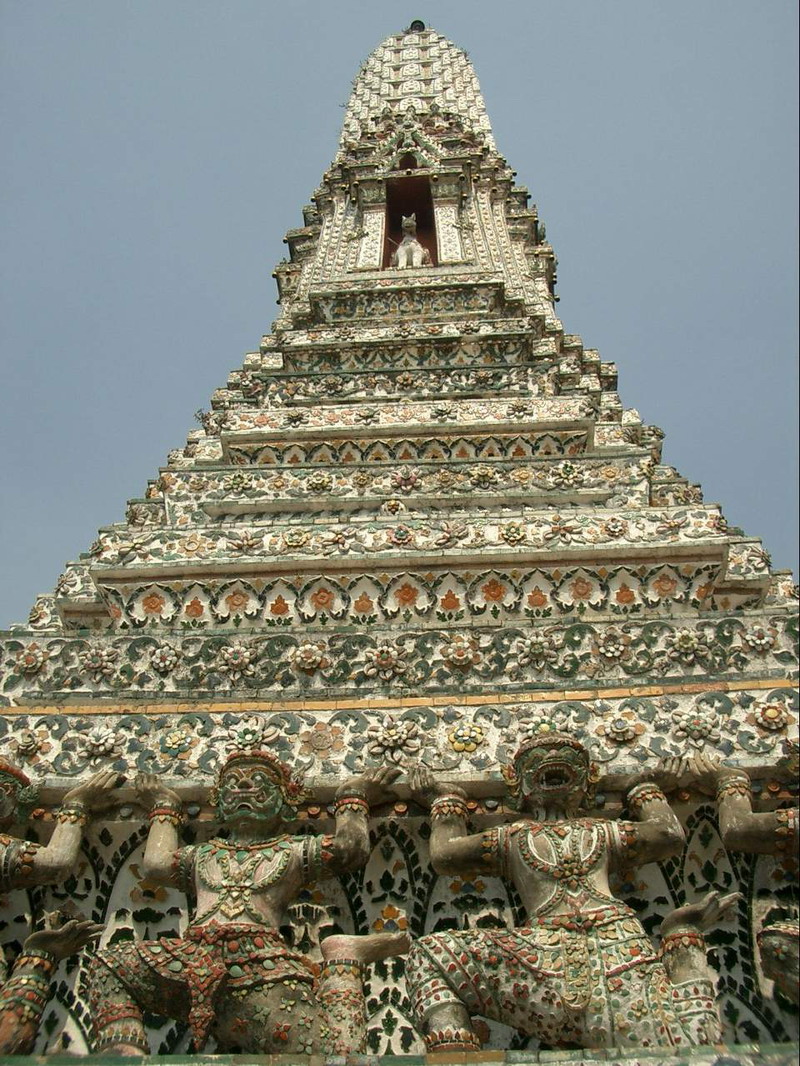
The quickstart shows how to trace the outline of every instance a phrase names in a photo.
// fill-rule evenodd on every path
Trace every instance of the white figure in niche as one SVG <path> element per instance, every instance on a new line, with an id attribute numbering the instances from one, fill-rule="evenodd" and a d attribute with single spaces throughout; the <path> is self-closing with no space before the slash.
<path id="1" fill-rule="evenodd" d="M 397 269 L 415 268 L 432 265 L 430 252 L 416 239 L 416 221 L 415 212 L 408 216 L 403 216 L 401 225 L 403 236 L 402 240 L 393 254 L 391 260 L 391 266 Z"/>

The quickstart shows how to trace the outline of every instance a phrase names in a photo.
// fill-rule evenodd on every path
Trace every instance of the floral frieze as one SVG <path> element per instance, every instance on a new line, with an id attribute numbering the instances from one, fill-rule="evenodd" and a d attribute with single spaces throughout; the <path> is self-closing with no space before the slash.
<path id="1" fill-rule="evenodd" d="M 443 404 L 438 400 L 377 403 L 371 406 L 372 414 L 365 415 L 365 406 L 343 404 L 332 407 L 311 407 L 298 413 L 307 416 L 297 425 L 312 428 L 356 427 L 364 425 L 407 427 L 411 424 L 492 423 L 508 425 L 508 401 L 492 398 L 482 399 L 455 399 Z M 595 404 L 585 396 L 530 397 L 529 422 L 566 422 L 585 419 L 595 413 Z M 279 409 L 247 409 L 225 411 L 225 430 L 244 431 L 262 428 L 284 430 L 290 423 L 287 418 L 296 412 Z"/>
<path id="2" fill-rule="evenodd" d="M 592 568 L 577 561 L 570 565 L 476 571 L 438 568 L 432 572 L 366 573 L 341 572 L 290 574 L 270 570 L 258 577 L 235 576 L 199 578 L 195 575 L 159 580 L 140 575 L 140 584 L 133 586 L 133 572 L 125 569 L 122 584 L 112 583 L 110 575 L 97 586 L 119 628 L 165 626 L 191 629 L 206 626 L 342 626 L 368 628 L 378 624 L 418 621 L 422 624 L 457 623 L 467 620 L 539 619 L 607 615 L 659 618 L 692 609 L 714 609 L 714 585 L 719 576 L 721 562 L 688 562 Z M 408 548 L 415 531 L 399 523 L 386 533 L 398 549 Z M 303 546 L 305 533 L 299 528 L 284 534 L 292 548 Z M 332 540 L 333 554 L 344 554 L 344 545 Z M 448 533 L 457 541 L 459 527 L 451 527 Z M 335 535 L 344 538 L 351 535 L 346 527 Z M 508 538 L 518 528 L 511 525 L 505 530 Z M 197 545 L 198 557 L 209 546 Z"/>
<path id="3" fill-rule="evenodd" d="M 530 363 L 539 369 L 553 363 L 555 356 L 552 345 L 542 345 L 537 341 L 538 331 L 529 322 L 502 324 L 502 332 L 494 322 L 486 329 L 482 323 L 477 334 L 450 323 L 421 326 L 406 337 L 398 337 L 396 328 L 366 328 L 358 331 L 354 337 L 347 338 L 333 330 L 307 336 L 307 344 L 296 333 L 284 335 L 282 346 L 284 352 L 280 368 L 287 373 L 343 373 L 412 370 L 416 372 L 478 366 L 491 368 Z M 241 375 L 236 374 L 230 384 L 240 385 Z M 272 368 L 258 366 L 262 376 Z"/>
<path id="4" fill-rule="evenodd" d="M 229 500 L 249 497 L 254 505 L 280 499 L 337 499 L 367 495 L 390 498 L 399 495 L 469 496 L 477 500 L 483 496 L 535 494 L 551 495 L 613 493 L 617 506 L 645 505 L 649 491 L 649 461 L 638 452 L 593 459 L 533 458 L 510 462 L 422 462 L 417 465 L 403 464 L 397 467 L 367 466 L 288 465 L 271 471 L 168 471 L 162 474 L 158 485 L 165 495 L 168 516 L 171 520 L 190 509 L 201 514 L 200 504 L 215 504 L 214 514 Z"/>
<path id="5" fill-rule="evenodd" d="M 277 465 L 301 463 L 368 463 L 460 460 L 503 459 L 507 460 L 531 457 L 579 455 L 585 451 L 589 432 L 581 427 L 570 430 L 553 430 L 535 433 L 519 433 L 462 435 L 444 434 L 436 438 L 419 438 L 404 436 L 339 440 L 305 439 L 263 442 L 229 443 L 226 447 L 226 455 L 234 465 Z M 514 419 L 525 418 L 529 412 L 528 403 L 509 403 L 508 416 Z"/>
<path id="6" fill-rule="evenodd" d="M 416 393 L 426 397 L 431 394 L 452 395 L 486 389 L 513 395 L 553 394 L 552 383 L 545 373 L 525 367 L 498 368 L 494 367 L 467 367 L 449 370 L 406 370 L 375 373 L 334 373 L 272 376 L 265 380 L 249 379 L 244 382 L 243 395 L 258 401 L 263 407 L 315 400 L 330 401 L 335 399 L 401 397 Z"/>
<path id="7" fill-rule="evenodd" d="M 555 355 L 558 347 L 554 337 L 543 337 L 541 320 L 530 316 L 506 317 L 482 320 L 451 318 L 441 323 L 423 320 L 386 324 L 378 322 L 364 322 L 357 325 L 343 324 L 326 324 L 305 329 L 301 327 L 262 337 L 260 351 L 262 358 L 284 350 L 293 354 L 287 356 L 286 367 L 317 369 L 312 363 L 318 351 L 321 358 L 336 358 L 335 351 L 354 369 L 362 368 L 370 358 L 380 359 L 382 352 L 392 362 L 391 353 L 401 351 L 410 343 L 421 345 L 435 341 L 492 341 L 496 339 L 512 346 L 532 341 L 532 354 L 536 356 Z M 428 347 L 421 347 L 420 356 L 425 360 Z M 357 346 L 366 345 L 363 353 Z"/>
<path id="8" fill-rule="evenodd" d="M 470 313 L 489 314 L 501 310 L 505 302 L 501 284 L 467 284 L 460 286 L 445 283 L 433 288 L 414 288 L 410 286 L 383 288 L 378 283 L 373 286 L 334 293 L 317 290 L 311 294 L 312 315 L 317 322 L 356 321 L 362 319 L 448 315 Z"/>
<path id="9" fill-rule="evenodd" d="M 436 520 L 420 521 L 399 477 L 397 495 L 385 503 L 380 520 L 304 524 L 274 520 L 268 525 L 220 529 L 215 526 L 194 527 L 192 534 L 177 530 L 140 531 L 133 537 L 128 529 L 104 530 L 89 550 L 95 574 L 97 564 L 192 560 L 216 561 L 291 557 L 316 559 L 342 555 L 393 554 L 413 552 L 459 553 L 523 547 L 528 550 L 578 552 L 589 546 L 606 548 L 622 545 L 663 548 L 677 544 L 717 543 L 725 536 L 726 522 L 715 507 L 661 511 L 619 511 L 610 516 L 606 510 L 550 511 L 529 518 L 520 508 L 504 521 L 467 512 L 449 513 Z M 411 492 L 414 486 L 409 475 L 407 483 Z"/>
<path id="10" fill-rule="evenodd" d="M 702 620 L 665 618 L 618 622 L 581 620 L 523 626 L 478 624 L 420 629 L 414 612 L 431 609 L 420 587 L 408 582 L 396 584 L 381 604 L 403 628 L 325 629 L 322 617 L 333 618 L 340 609 L 340 598 L 328 583 L 309 584 L 306 601 L 318 625 L 304 633 L 279 626 L 289 605 L 278 583 L 271 588 L 275 610 L 272 629 L 204 633 L 193 629 L 88 637 L 48 637 L 39 633 L 9 635 L 2 642 L 3 696 L 8 704 L 29 699 L 62 698 L 80 693 L 130 698 L 156 693 L 199 698 L 251 693 L 277 698 L 322 692 L 328 697 L 375 693 L 421 696 L 443 693 L 485 692 L 488 684 L 501 691 L 551 690 L 555 686 L 629 684 L 661 679 L 738 681 L 746 677 L 784 677 L 797 672 L 797 618 L 793 616 L 712 616 Z M 502 598 L 499 578 L 480 591 L 487 615 Z M 375 601 L 362 591 L 347 605 L 377 613 Z M 152 609 L 164 609 L 165 595 L 155 592 L 147 594 Z M 189 602 L 198 613 L 204 608 L 198 597 Z M 443 584 L 438 588 L 442 601 L 451 599 Z M 457 616 L 457 596 L 453 593 L 451 618 Z M 230 592 L 229 611 L 234 611 L 237 593 Z"/>
<path id="11" fill-rule="evenodd" d="M 0 752 L 40 779 L 54 775 L 74 776 L 109 765 L 130 776 L 142 772 L 196 780 L 210 780 L 231 748 L 265 745 L 311 778 L 328 778 L 390 763 L 405 769 L 420 762 L 438 772 L 458 774 L 460 784 L 487 777 L 497 782 L 497 794 L 504 792 L 498 769 L 526 736 L 553 730 L 566 731 L 586 745 L 605 776 L 624 773 L 662 758 L 699 752 L 723 756 L 749 766 L 769 766 L 790 781 L 797 755 L 798 694 L 789 688 L 748 688 L 745 684 L 733 691 L 710 689 L 687 693 L 665 691 L 658 695 L 541 701 L 536 703 L 486 702 L 474 706 L 457 701 L 441 705 L 386 709 L 352 707 L 341 709 L 232 712 L 202 708 L 112 712 L 26 711 L 5 716 L 0 726 Z"/>

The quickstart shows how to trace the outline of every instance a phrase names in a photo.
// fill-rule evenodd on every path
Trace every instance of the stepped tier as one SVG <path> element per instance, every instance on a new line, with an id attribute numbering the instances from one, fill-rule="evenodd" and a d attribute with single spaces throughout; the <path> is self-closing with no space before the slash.
<path id="1" fill-rule="evenodd" d="M 760 541 L 728 527 L 719 505 L 704 502 L 701 489 L 662 461 L 663 433 L 619 400 L 616 366 L 564 330 L 555 313 L 556 260 L 536 208 L 496 148 L 474 74 L 463 53 L 431 31 L 392 36 L 370 57 L 355 82 L 336 158 L 286 241 L 290 257 L 275 268 L 281 311 L 271 330 L 215 393 L 196 430 L 127 510 L 125 522 L 103 528 L 88 552 L 67 566 L 53 595 L 38 598 L 27 627 L 17 627 L 4 644 L 4 696 L 10 705 L 82 699 L 144 701 L 160 696 L 225 701 L 390 698 L 406 701 L 544 695 L 556 686 L 640 694 L 668 683 L 694 701 L 698 685 L 778 690 L 797 665 L 794 588 L 788 575 L 774 574 Z M 414 216 L 419 261 L 396 259 L 401 216 Z M 616 763 L 632 756 L 627 741 L 613 749 Z M 742 730 L 753 694 L 739 703 Z M 736 754 L 753 755 L 750 740 Z"/>

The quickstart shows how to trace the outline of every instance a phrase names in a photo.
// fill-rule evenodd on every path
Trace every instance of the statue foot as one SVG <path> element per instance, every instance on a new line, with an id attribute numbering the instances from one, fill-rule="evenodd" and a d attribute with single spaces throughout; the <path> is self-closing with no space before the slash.
<path id="1" fill-rule="evenodd" d="M 390 957 L 407 953 L 411 945 L 411 940 L 407 932 L 381 933 L 357 936 L 353 935 L 335 935 L 328 937 L 319 944 L 324 961 L 343 960 L 355 960 L 364 964 L 370 964 Z"/>

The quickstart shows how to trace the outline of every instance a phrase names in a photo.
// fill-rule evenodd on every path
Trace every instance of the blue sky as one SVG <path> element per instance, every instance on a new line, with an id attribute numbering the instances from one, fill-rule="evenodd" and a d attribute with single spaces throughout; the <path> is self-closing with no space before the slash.
<path id="1" fill-rule="evenodd" d="M 419 17 L 469 52 L 480 80 L 498 145 L 533 195 L 559 258 L 559 313 L 566 328 L 618 364 L 621 400 L 667 432 L 663 457 L 722 504 L 729 521 L 762 538 L 777 567 L 797 569 L 797 4 L 788 0 L 677 0 L 442 2 L 308 2 L 172 0 L 0 0 L 0 119 L 4 149 L 0 178 L 3 241 L 0 322 L 3 363 L 0 557 L 3 597 L 0 624 L 24 620 L 37 592 L 51 591 L 64 562 L 88 548 L 98 527 L 123 518 L 126 499 L 140 494 L 171 448 L 182 446 L 197 411 L 268 329 L 275 314 L 274 264 L 284 255 L 283 233 L 301 223 L 301 211 L 333 156 L 350 85 L 362 61 L 381 39 Z"/>

